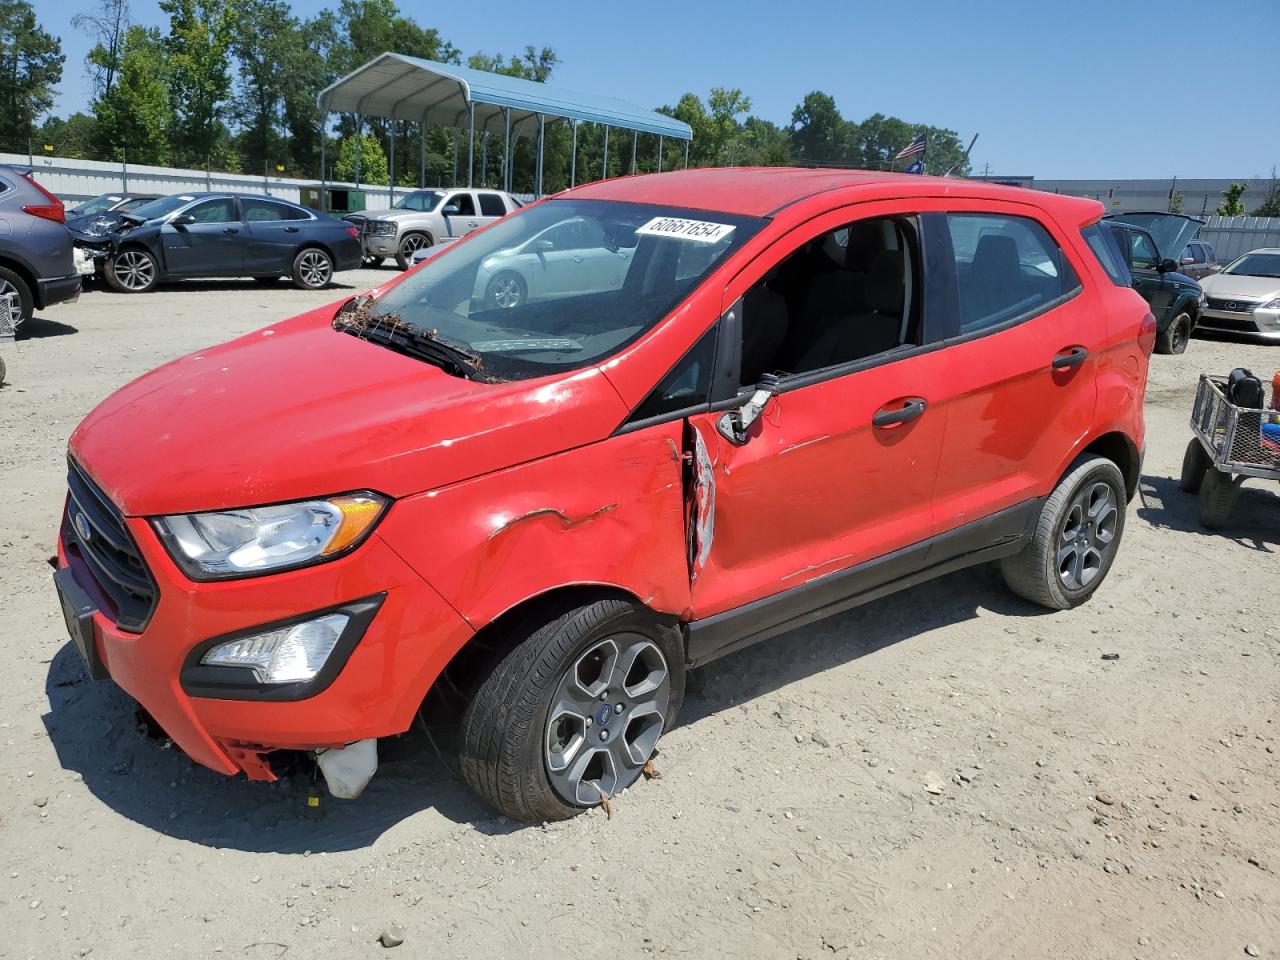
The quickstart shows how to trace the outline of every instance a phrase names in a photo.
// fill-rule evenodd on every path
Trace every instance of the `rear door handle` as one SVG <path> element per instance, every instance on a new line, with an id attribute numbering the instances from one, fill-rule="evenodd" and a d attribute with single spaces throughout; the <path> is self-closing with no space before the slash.
<path id="1" fill-rule="evenodd" d="M 887 404 L 875 413 L 872 419 L 873 426 L 879 428 L 890 427 L 917 419 L 924 413 L 927 407 L 927 403 L 923 398 L 915 397 L 910 397 Z"/>
<path id="2" fill-rule="evenodd" d="M 285 227 L 285 232 L 290 233 L 295 233 L 299 232 L 299 228 L 291 226 Z"/>
<path id="3" fill-rule="evenodd" d="M 238 228 L 227 227 L 223 229 L 223 234 L 236 234 L 239 232 Z"/>
<path id="4" fill-rule="evenodd" d="M 1057 353 L 1052 362 L 1052 368 L 1056 370 L 1077 366 L 1083 363 L 1088 358 L 1088 350 L 1082 346 L 1073 346 Z"/>

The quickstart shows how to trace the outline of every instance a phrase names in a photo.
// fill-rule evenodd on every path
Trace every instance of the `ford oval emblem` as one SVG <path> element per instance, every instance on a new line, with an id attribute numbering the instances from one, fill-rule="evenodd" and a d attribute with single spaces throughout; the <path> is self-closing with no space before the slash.
<path id="1" fill-rule="evenodd" d="M 82 543 L 87 544 L 92 537 L 92 527 L 83 513 L 77 513 L 74 518 L 73 525 L 78 536 Z"/>
<path id="2" fill-rule="evenodd" d="M 608 725 L 614 714 L 614 710 L 608 703 L 604 703 L 599 708 L 595 720 L 599 726 L 604 727 Z"/>

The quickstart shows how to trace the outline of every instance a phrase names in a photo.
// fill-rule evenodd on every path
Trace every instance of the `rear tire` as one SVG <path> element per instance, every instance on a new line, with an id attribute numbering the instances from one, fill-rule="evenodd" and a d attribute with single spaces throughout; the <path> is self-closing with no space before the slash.
<path id="1" fill-rule="evenodd" d="M 1212 468 L 1212 464 L 1206 452 L 1198 439 L 1193 437 L 1189 442 L 1184 455 L 1181 471 L 1180 484 L 1183 491 L 1189 493 L 1195 493 L 1199 491 L 1207 471 Z"/>
<path id="2" fill-rule="evenodd" d="M 321 290 L 329 285 L 333 274 L 333 260 L 327 252 L 317 247 L 309 247 L 301 250 L 295 257 L 291 270 L 292 282 L 297 288 L 307 290 Z"/>
<path id="3" fill-rule="evenodd" d="M 1174 320 L 1158 337 L 1156 349 L 1159 354 L 1178 355 L 1185 353 L 1190 338 L 1191 328 L 1191 318 L 1188 312 L 1182 311 Z"/>
<path id="4" fill-rule="evenodd" d="M 3 358 L 0 358 L 0 386 L 3 386 L 5 380 L 6 372 L 6 367 Z"/>
<path id="5" fill-rule="evenodd" d="M 510 818 L 525 822 L 568 818 L 615 795 L 639 779 L 661 733 L 671 726 L 683 700 L 685 657 L 679 631 L 643 607 L 625 600 L 607 599 L 576 607 L 536 627 L 488 676 L 464 712 L 461 734 L 461 770 L 468 784 L 491 805 Z"/>
<path id="6" fill-rule="evenodd" d="M 1123 475 L 1114 462 L 1099 456 L 1087 455 L 1077 460 L 1046 500 L 1030 542 L 1017 554 L 1000 562 L 1006 585 L 1016 594 L 1032 602 L 1051 609 L 1068 609 L 1086 602 L 1104 581 L 1117 553 L 1125 522 L 1126 490 Z"/>
<path id="7" fill-rule="evenodd" d="M 13 318 L 15 336 L 20 335 L 22 328 L 32 317 L 34 310 L 34 303 L 32 293 L 27 283 L 19 274 L 5 267 L 0 267 L 0 294 L 17 294 L 18 315 Z"/>
<path id="8" fill-rule="evenodd" d="M 1238 478 L 1234 478 L 1214 468 L 1207 471 L 1199 491 L 1199 515 L 1202 526 L 1208 529 L 1219 529 L 1227 524 L 1242 480 Z"/>
<path id="9" fill-rule="evenodd" d="M 153 289 L 158 279 L 158 265 L 154 256 L 145 249 L 134 247 L 120 251 L 105 260 L 104 274 L 108 284 L 113 290 L 123 293 L 145 293 Z"/>

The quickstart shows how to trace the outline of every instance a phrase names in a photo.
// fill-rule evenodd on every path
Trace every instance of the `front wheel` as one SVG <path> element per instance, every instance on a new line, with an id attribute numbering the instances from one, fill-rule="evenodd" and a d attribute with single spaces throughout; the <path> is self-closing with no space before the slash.
<path id="1" fill-rule="evenodd" d="M 1195 493 L 1199 491 L 1207 471 L 1211 469 L 1212 463 L 1200 442 L 1197 438 L 1193 437 L 1189 442 L 1184 454 L 1180 478 L 1181 489 L 1188 493 Z"/>
<path id="2" fill-rule="evenodd" d="M 319 290 L 327 286 L 333 275 L 333 263 L 331 258 L 324 250 L 317 248 L 308 248 L 299 252 L 295 258 L 291 272 L 292 281 L 297 288 L 308 290 Z"/>
<path id="3" fill-rule="evenodd" d="M 156 284 L 158 277 L 158 267 L 156 259 L 145 249 L 133 248 L 119 252 L 107 258 L 104 273 L 109 286 L 118 292 L 127 293 L 140 293 L 150 291 Z"/>
<path id="4" fill-rule="evenodd" d="M 517 307 L 524 303 L 527 297 L 527 287 L 522 277 L 518 274 L 511 271 L 505 271 L 498 274 L 489 281 L 486 287 L 486 302 L 491 308 L 508 309 Z"/>
<path id="5" fill-rule="evenodd" d="M 1214 468 L 1205 473 L 1199 492 L 1199 515 L 1202 526 L 1208 529 L 1218 529 L 1226 525 L 1234 505 L 1241 482 L 1241 478 L 1235 478 Z"/>
<path id="6" fill-rule="evenodd" d="M 1158 338 L 1156 350 L 1160 354 L 1179 355 L 1185 352 L 1190 338 L 1191 330 L 1191 318 L 1189 313 L 1182 311 Z"/>
<path id="7" fill-rule="evenodd" d="M 413 255 L 419 250 L 432 246 L 432 240 L 424 234 L 416 233 L 410 233 L 402 239 L 397 249 L 396 258 L 397 265 L 402 271 L 408 269 L 412 264 Z"/>
<path id="8" fill-rule="evenodd" d="M 577 607 L 539 625 L 489 675 L 466 709 L 462 722 L 461 767 L 465 779 L 478 794 L 509 818 L 524 821 L 564 819 L 616 795 L 639 779 L 662 733 L 673 723 L 684 695 L 684 656 L 679 631 L 641 606 L 624 600 L 608 599 Z"/>
<path id="9" fill-rule="evenodd" d="M 1046 500 L 1031 540 L 1019 553 L 1002 561 L 1002 573 L 1011 590 L 1025 599 L 1051 609 L 1068 609 L 1084 603 L 1100 586 L 1113 563 L 1124 528 L 1126 498 L 1124 478 L 1115 463 L 1097 455 L 1079 458 Z"/>

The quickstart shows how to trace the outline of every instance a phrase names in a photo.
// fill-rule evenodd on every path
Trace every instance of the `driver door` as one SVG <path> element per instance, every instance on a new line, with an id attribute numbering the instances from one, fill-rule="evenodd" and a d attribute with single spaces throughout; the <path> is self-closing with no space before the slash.
<path id="1" fill-rule="evenodd" d="M 232 276 L 241 274 L 246 267 L 241 222 L 235 198 L 222 197 L 205 200 L 184 209 L 161 228 L 161 233 L 166 271 L 173 276 Z"/>
<path id="2" fill-rule="evenodd" d="M 1128 233 L 1129 262 L 1134 287 L 1150 306 L 1153 314 L 1161 327 L 1169 317 L 1174 298 L 1174 287 L 1158 269 L 1160 257 L 1152 237 L 1143 230 L 1129 229 Z"/>

